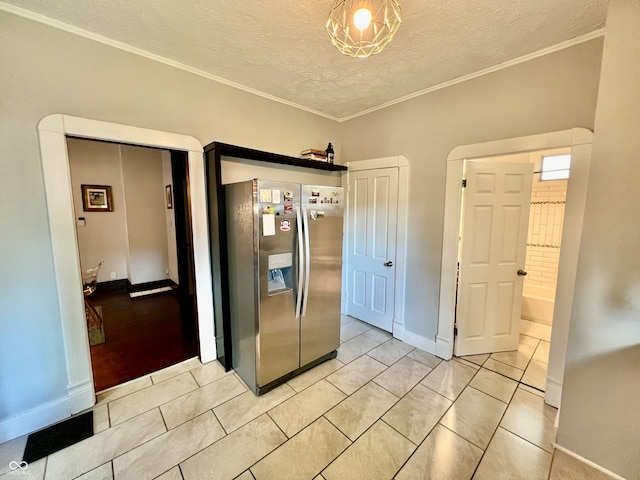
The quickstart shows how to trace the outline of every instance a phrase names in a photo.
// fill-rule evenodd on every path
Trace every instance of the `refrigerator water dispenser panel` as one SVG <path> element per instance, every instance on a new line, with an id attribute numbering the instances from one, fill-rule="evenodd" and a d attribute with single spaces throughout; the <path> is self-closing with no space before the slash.
<path id="1" fill-rule="evenodd" d="M 292 260 L 293 256 L 291 251 L 286 253 L 276 254 L 268 256 L 268 295 L 273 295 L 288 291 L 290 291 L 293 287 L 294 276 L 292 270 Z"/>
<path id="2" fill-rule="evenodd" d="M 291 251 L 286 253 L 268 255 L 268 269 L 270 270 L 278 268 L 292 267 L 292 260 L 293 256 Z"/>

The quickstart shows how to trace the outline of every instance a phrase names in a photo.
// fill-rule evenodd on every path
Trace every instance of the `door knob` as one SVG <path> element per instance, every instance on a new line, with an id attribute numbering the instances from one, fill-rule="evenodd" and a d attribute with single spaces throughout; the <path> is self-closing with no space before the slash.
<path id="1" fill-rule="evenodd" d="M 522 276 L 526 276 L 527 274 L 527 272 L 521 269 L 520 269 L 517 271 L 517 275 Z"/>
<path id="2" fill-rule="evenodd" d="M 393 262 L 392 261 L 388 261 L 383 264 L 386 267 L 391 267 L 393 266 Z"/>

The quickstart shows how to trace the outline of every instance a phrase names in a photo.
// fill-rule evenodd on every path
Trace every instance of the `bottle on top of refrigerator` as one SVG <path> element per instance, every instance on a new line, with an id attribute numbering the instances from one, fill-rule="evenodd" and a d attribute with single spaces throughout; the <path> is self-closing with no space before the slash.
<path id="1" fill-rule="evenodd" d="M 326 155 L 328 163 L 334 164 L 334 151 L 331 143 L 329 143 L 327 148 L 326 151 Z"/>

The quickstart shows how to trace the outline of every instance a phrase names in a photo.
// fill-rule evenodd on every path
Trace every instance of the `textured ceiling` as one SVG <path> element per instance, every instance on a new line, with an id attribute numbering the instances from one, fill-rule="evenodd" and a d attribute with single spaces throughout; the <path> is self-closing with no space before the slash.
<path id="1" fill-rule="evenodd" d="M 344 118 L 442 83 L 477 72 L 591 32 L 604 26 L 607 0 L 399 0 L 402 10 L 403 22 L 393 41 L 380 54 L 364 59 L 343 56 L 331 44 L 324 26 L 333 0 L 134 0 L 4 0 L 8 4 L 13 5 L 181 63 L 227 80 L 336 118 Z"/>

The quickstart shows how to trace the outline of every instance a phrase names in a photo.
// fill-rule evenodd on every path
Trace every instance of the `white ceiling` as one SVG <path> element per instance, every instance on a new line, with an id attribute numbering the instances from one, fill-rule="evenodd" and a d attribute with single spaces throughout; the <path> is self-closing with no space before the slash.
<path id="1" fill-rule="evenodd" d="M 601 29 L 605 23 L 607 0 L 399 0 L 404 20 L 394 39 L 380 54 L 364 59 L 343 56 L 332 46 L 324 27 L 333 0 L 50 0 L 5 0 L 5 5 L 10 4 L 132 46 L 202 71 L 208 74 L 335 118 L 345 118 L 433 87 L 495 66 Z"/>

